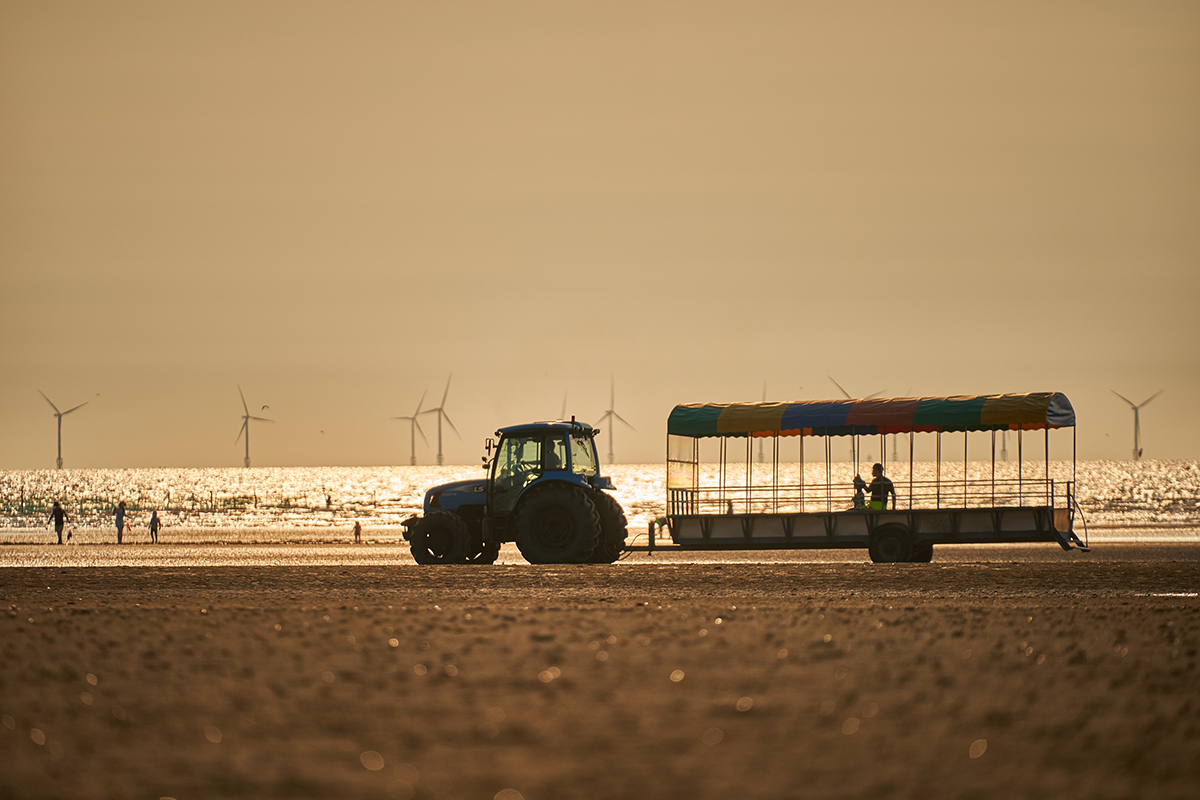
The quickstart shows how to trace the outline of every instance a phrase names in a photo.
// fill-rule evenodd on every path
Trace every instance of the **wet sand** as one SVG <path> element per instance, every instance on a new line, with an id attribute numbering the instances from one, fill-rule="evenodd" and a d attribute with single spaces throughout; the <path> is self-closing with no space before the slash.
<path id="1" fill-rule="evenodd" d="M 0 797 L 176 797 L 572 798 L 881 797 L 1193 797 L 1200 780 L 1200 565 L 1194 545 L 1125 545 L 1090 560 L 1050 549 L 940 552 L 932 565 L 872 566 L 859 554 L 755 564 L 643 556 L 608 567 L 458 567 L 433 569 L 398 563 L 282 565 L 250 556 L 246 565 L 0 567 Z"/>

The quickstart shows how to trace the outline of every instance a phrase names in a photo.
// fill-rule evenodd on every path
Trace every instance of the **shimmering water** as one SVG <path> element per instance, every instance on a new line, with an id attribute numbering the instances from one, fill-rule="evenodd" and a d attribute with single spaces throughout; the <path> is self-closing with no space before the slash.
<path id="1" fill-rule="evenodd" d="M 342 541 L 356 520 L 375 536 L 388 531 L 395 538 L 402 519 L 419 512 L 425 489 L 447 481 L 483 477 L 480 467 L 416 467 L 82 470 L 0 472 L 0 541 L 17 542 L 45 541 L 54 537 L 47 520 L 53 500 L 59 499 L 69 514 L 76 541 L 113 540 L 112 513 L 117 502 L 124 500 L 131 529 L 142 538 L 152 510 L 158 510 L 166 534 L 213 541 Z M 1200 526 L 1200 461 L 1092 461 L 1075 464 L 1076 492 L 1090 528 L 1165 529 Z M 649 521 L 664 514 L 666 473 L 663 464 L 607 466 L 617 487 L 615 494 L 629 518 L 631 533 L 644 532 Z M 941 478 L 949 486 L 962 479 L 962 463 L 942 463 Z M 969 479 L 983 481 L 990 473 L 990 462 L 971 462 L 967 467 Z M 915 480 L 932 480 L 938 471 L 933 463 L 918 463 L 913 470 Z M 814 484 L 826 481 L 824 464 L 808 464 L 804 479 Z M 1051 478 L 1071 479 L 1071 463 L 1050 462 Z M 902 494 L 907 476 L 907 463 L 888 469 Z M 1046 465 L 1026 463 L 1022 475 L 1031 479 L 1043 476 Z M 834 464 L 834 482 L 849 481 L 849 464 Z M 997 464 L 997 476 L 1016 478 L 1016 463 Z"/>

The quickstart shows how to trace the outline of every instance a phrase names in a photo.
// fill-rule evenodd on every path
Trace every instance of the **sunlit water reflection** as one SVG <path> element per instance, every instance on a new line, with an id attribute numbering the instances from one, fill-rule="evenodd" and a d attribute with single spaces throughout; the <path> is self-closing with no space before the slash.
<path id="1" fill-rule="evenodd" d="M 150 511 L 157 510 L 164 527 L 161 536 L 163 543 L 308 544 L 348 542 L 355 521 L 362 523 L 368 541 L 400 544 L 400 521 L 419 512 L 424 492 L 432 485 L 484 475 L 478 467 L 422 467 L 81 470 L 0 471 L 0 543 L 47 543 L 56 540 L 47 520 L 53 500 L 60 500 L 69 514 L 73 545 L 115 542 L 112 513 L 117 502 L 125 500 L 130 528 L 127 541 L 147 542 Z M 1140 538 L 1192 536 L 1200 521 L 1200 461 L 1090 462 L 1078 462 L 1074 472 L 1078 496 L 1091 533 Z M 644 536 L 648 522 L 665 513 L 665 470 L 662 464 L 612 466 L 605 469 L 617 485 L 615 495 L 627 513 L 631 536 Z M 949 484 L 962 478 L 962 463 L 943 463 L 941 478 Z M 1061 480 L 1072 476 L 1070 462 L 1050 462 L 1051 477 Z M 990 475 L 990 462 L 968 463 L 968 476 L 974 480 Z M 937 472 L 933 463 L 917 463 L 913 478 L 930 481 Z M 824 483 L 824 464 L 808 464 L 805 480 Z M 907 477 L 907 463 L 888 469 L 902 493 Z M 1016 463 L 997 464 L 997 478 L 1016 477 Z M 1031 479 L 1043 474 L 1046 465 L 1025 463 L 1022 474 Z M 849 464 L 835 464 L 834 482 L 850 480 Z"/>

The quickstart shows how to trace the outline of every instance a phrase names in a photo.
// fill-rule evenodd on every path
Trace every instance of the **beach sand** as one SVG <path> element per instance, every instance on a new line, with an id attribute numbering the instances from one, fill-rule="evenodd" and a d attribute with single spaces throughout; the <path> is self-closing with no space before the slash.
<path id="1" fill-rule="evenodd" d="M 1194 797 L 1200 776 L 1200 565 L 1192 547 L 1162 558 L 1007 560 L 880 566 L 863 563 L 624 563 L 601 567 L 419 567 L 408 565 L 29 567 L 0 569 L 0 797 L 210 798 L 215 797 L 525 798 L 1030 797 Z"/>

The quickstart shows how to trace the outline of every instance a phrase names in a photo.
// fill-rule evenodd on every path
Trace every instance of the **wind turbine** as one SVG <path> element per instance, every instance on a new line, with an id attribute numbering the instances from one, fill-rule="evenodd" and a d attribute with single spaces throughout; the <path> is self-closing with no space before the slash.
<path id="1" fill-rule="evenodd" d="M 615 410 L 615 380 L 610 377 L 610 408 L 600 417 L 599 422 L 607 424 L 608 428 L 608 463 L 613 464 L 615 461 L 613 450 L 613 429 L 615 426 L 614 420 L 619 421 L 636 432 L 636 429 L 619 415 Z"/>
<path id="2" fill-rule="evenodd" d="M 273 422 L 273 420 L 251 415 L 249 413 L 247 404 L 239 383 L 238 385 L 239 393 L 244 407 L 243 424 L 240 429 L 238 436 L 235 440 L 235 445 L 244 433 L 245 439 L 245 450 L 244 467 L 250 468 L 249 433 L 249 421 L 253 420 L 258 421 Z M 264 404 L 263 408 L 268 408 Z"/>
<path id="3" fill-rule="evenodd" d="M 1133 460 L 1140 460 L 1143 451 L 1140 445 L 1140 427 L 1139 412 L 1141 408 L 1148 404 L 1160 394 L 1164 390 L 1160 390 L 1140 404 L 1136 404 L 1126 398 L 1113 390 L 1110 390 L 1123 400 L 1132 408 L 1134 416 L 1134 435 Z"/>
<path id="4" fill-rule="evenodd" d="M 843 395 L 847 399 L 853 399 L 849 393 L 831 376 L 827 375 Z M 856 443 L 854 437 L 852 437 L 851 446 L 851 462 L 857 461 L 857 456 Z M 882 394 L 884 390 L 880 390 L 862 399 L 872 399 Z"/>
<path id="5" fill-rule="evenodd" d="M 433 413 L 437 415 L 438 427 L 438 442 L 437 463 L 439 466 L 443 464 L 442 435 L 442 420 L 444 419 L 461 439 L 461 435 L 457 430 L 452 421 L 444 410 L 445 403 L 447 398 L 452 374 L 449 374 L 442 400 L 439 406 L 424 411 L 419 413 L 426 414 Z"/>
<path id="6" fill-rule="evenodd" d="M 410 431 L 411 451 L 410 465 L 416 465 L 415 450 L 415 435 L 419 431 L 424 441 L 428 444 L 428 441 L 419 425 L 417 418 L 422 413 L 421 408 L 423 404 L 427 391 L 423 393 L 416 410 L 412 416 L 391 417 L 392 420 L 411 421 Z"/>
<path id="7" fill-rule="evenodd" d="M 62 417 L 86 405 L 89 401 L 64 411 L 60 411 L 46 395 L 39 389 L 39 393 L 54 410 L 54 415 L 57 419 L 58 447 L 57 451 L 56 468 L 61 469 L 63 465 L 61 442 L 62 421 Z"/>

